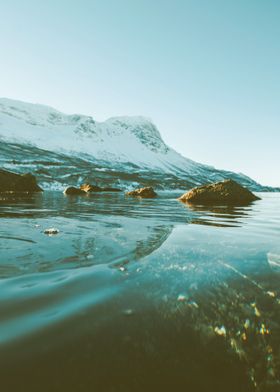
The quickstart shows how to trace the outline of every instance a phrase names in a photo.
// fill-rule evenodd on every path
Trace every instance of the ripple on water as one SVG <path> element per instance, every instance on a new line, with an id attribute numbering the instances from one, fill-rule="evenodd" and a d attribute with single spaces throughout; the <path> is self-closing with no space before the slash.
<path id="1" fill-rule="evenodd" d="M 207 386 L 219 390 L 215 382 L 218 378 L 223 389 L 234 385 L 236 389 L 265 391 L 268 385 L 279 386 L 280 302 L 279 280 L 280 266 L 279 230 L 280 226 L 280 195 L 263 195 L 263 200 L 243 208 L 187 206 L 177 201 L 174 193 L 161 194 L 158 199 L 147 201 L 134 200 L 119 194 L 69 200 L 58 192 L 47 192 L 39 197 L 26 198 L 1 205 L 0 250 L 0 341 L 1 349 L 0 360 L 5 357 L 5 382 L 16 381 L 16 377 L 9 377 L 11 368 L 20 375 L 20 366 L 34 391 L 38 385 L 28 369 L 45 377 L 57 367 L 63 366 L 63 371 L 55 377 L 47 377 L 46 390 L 53 390 L 53 378 L 63 389 L 72 390 L 79 374 L 87 390 L 102 380 L 105 392 L 112 390 L 113 385 L 123 386 L 123 390 L 138 390 L 148 375 L 156 383 L 155 366 L 164 380 L 179 388 L 178 379 L 196 386 L 202 372 Z M 44 228 L 57 227 L 60 233 L 51 237 L 44 235 Z M 102 377 L 102 369 L 110 370 L 111 378 Z M 217 369 L 221 370 L 225 378 L 217 377 Z M 97 370 L 93 379 L 89 366 Z M 62 374 L 68 374 L 67 381 Z"/>

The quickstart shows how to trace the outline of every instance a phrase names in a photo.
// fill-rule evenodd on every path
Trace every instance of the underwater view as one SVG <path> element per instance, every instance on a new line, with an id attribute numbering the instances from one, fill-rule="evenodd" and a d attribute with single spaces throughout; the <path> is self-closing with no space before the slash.
<path id="1" fill-rule="evenodd" d="M 189 206 L 178 201 L 181 191 L 160 191 L 155 199 L 130 198 L 121 193 L 102 193 L 83 196 L 66 196 L 60 191 L 46 191 L 41 194 L 1 194 L 0 199 L 0 368 L 1 391 L 102 391 L 106 392 L 147 391 L 274 391 L 280 391 L 280 193 L 256 193 L 262 198 L 244 207 L 225 207 Z"/>

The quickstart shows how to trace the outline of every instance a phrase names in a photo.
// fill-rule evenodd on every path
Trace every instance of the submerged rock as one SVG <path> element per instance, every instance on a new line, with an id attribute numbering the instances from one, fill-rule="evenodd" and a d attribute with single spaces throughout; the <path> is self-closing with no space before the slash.
<path id="1" fill-rule="evenodd" d="M 16 193 L 23 193 L 44 192 L 38 185 L 35 176 L 29 173 L 25 174 L 18 174 L 4 170 L 0 169 L 0 193 L 9 193 L 7 192 Z"/>
<path id="2" fill-rule="evenodd" d="M 231 179 L 195 188 L 186 193 L 179 198 L 180 201 L 192 204 L 213 205 L 245 205 L 257 200 L 261 199 L 255 195 L 250 191 Z"/>
<path id="3" fill-rule="evenodd" d="M 127 192 L 126 195 L 131 196 L 145 198 L 153 198 L 157 196 L 157 194 L 152 187 L 145 187 L 143 188 L 137 189 L 133 191 Z"/>
<path id="4" fill-rule="evenodd" d="M 120 192 L 121 190 L 117 188 L 106 187 L 104 188 L 100 187 L 96 185 L 86 184 L 84 184 L 80 186 L 80 189 L 88 193 L 101 192 Z"/>
<path id="5" fill-rule="evenodd" d="M 69 187 L 68 187 L 64 190 L 64 194 L 67 195 L 85 195 L 86 193 L 85 191 L 79 188 L 78 188 L 71 186 Z"/>

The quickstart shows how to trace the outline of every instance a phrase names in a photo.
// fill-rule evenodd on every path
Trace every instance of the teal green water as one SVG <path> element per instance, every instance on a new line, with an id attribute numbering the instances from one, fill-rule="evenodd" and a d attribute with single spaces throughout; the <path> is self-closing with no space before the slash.
<path id="1" fill-rule="evenodd" d="M 262 200 L 246 207 L 230 208 L 221 207 L 205 208 L 201 207 L 191 208 L 177 201 L 177 192 L 162 192 L 159 198 L 151 200 L 130 199 L 120 194 L 108 194 L 69 198 L 58 192 L 46 192 L 42 195 L 29 196 L 24 198 L 3 197 L 0 202 L 0 377 L 5 391 L 138 391 L 142 390 L 241 391 L 278 391 L 280 386 L 280 288 L 280 194 L 261 194 Z M 51 237 L 43 232 L 53 227 L 60 231 Z"/>

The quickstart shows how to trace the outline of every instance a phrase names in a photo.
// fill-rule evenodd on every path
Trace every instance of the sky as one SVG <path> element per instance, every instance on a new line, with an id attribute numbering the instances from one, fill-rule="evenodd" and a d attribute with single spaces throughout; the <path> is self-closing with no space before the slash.
<path id="1" fill-rule="evenodd" d="M 0 0 L 0 96 L 49 105 L 66 113 L 79 113 L 91 115 L 98 121 L 119 115 L 141 115 L 151 118 L 158 128 L 166 143 L 188 158 L 220 168 L 244 173 L 265 185 L 280 186 L 280 0 L 56 0 Z"/>

